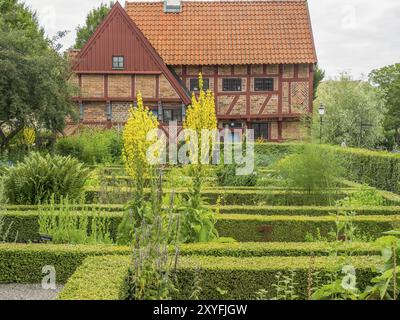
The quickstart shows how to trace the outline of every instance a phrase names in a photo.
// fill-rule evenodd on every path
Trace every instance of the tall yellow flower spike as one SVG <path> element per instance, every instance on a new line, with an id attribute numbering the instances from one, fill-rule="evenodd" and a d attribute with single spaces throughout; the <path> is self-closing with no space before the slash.
<path id="1" fill-rule="evenodd" d="M 123 130 L 123 140 L 124 144 L 123 157 L 126 169 L 129 175 L 134 178 L 147 176 L 149 173 L 150 166 L 147 160 L 146 155 L 148 148 L 156 142 L 157 138 L 149 141 L 146 140 L 148 133 L 152 130 L 158 128 L 159 124 L 157 119 L 153 113 L 146 107 L 144 107 L 141 93 L 137 93 L 137 108 L 131 107 L 129 112 L 130 116 Z"/>
<path id="2" fill-rule="evenodd" d="M 188 109 L 186 113 L 186 118 L 183 126 L 186 129 L 190 129 L 194 130 L 197 134 L 199 142 L 199 147 L 201 144 L 201 133 L 202 129 L 213 130 L 217 129 L 217 120 L 215 108 L 215 102 L 214 95 L 210 89 L 206 93 L 203 89 L 203 78 L 201 72 L 199 75 L 199 90 L 200 90 L 198 98 L 193 93 L 192 98 L 192 104 Z"/>

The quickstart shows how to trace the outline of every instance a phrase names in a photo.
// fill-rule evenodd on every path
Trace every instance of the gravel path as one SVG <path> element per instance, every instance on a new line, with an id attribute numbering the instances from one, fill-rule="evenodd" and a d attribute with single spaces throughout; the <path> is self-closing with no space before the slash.
<path id="1" fill-rule="evenodd" d="M 43 290 L 41 284 L 0 284 L 0 300 L 53 300 L 57 298 L 57 294 L 62 290 L 63 286 L 58 285 L 56 290 Z"/>

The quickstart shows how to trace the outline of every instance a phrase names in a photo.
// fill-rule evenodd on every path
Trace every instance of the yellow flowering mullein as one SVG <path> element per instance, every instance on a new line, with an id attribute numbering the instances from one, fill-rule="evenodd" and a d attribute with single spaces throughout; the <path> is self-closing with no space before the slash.
<path id="1" fill-rule="evenodd" d="M 146 107 L 144 107 L 140 91 L 137 96 L 137 108 L 131 107 L 129 114 L 129 118 L 123 130 L 123 142 L 124 144 L 123 157 L 128 174 L 133 178 L 136 183 L 137 189 L 143 189 L 144 179 L 145 178 L 150 176 L 150 171 L 151 167 L 146 157 L 146 153 L 150 146 L 156 142 L 157 138 L 147 140 L 148 133 L 153 130 L 158 128 L 159 124 L 154 114 Z M 144 190 L 138 190 L 140 193 Z"/>
<path id="2" fill-rule="evenodd" d="M 183 125 L 184 129 L 189 129 L 193 131 L 197 134 L 197 144 L 198 146 L 196 154 L 190 154 L 192 160 L 195 164 L 192 168 L 191 172 L 194 179 L 194 192 L 198 198 L 200 195 L 202 171 L 201 157 L 202 135 L 202 130 L 213 130 L 217 129 L 217 123 L 214 94 L 209 89 L 206 93 L 203 89 L 203 80 L 201 72 L 199 75 L 199 96 L 192 95 L 192 103 L 186 113 L 186 118 Z M 209 136 L 208 137 L 211 149 L 212 147 L 212 142 Z"/>
<path id="3" fill-rule="evenodd" d="M 185 121 L 183 125 L 184 129 L 190 129 L 197 133 L 198 141 L 198 154 L 193 156 L 196 160 L 200 159 L 202 140 L 202 130 L 206 129 L 211 131 L 217 129 L 217 121 L 215 107 L 215 102 L 214 95 L 210 89 L 206 93 L 203 89 L 203 78 L 201 72 L 199 75 L 199 94 L 198 99 L 193 93 L 192 98 L 192 104 L 188 109 L 186 113 L 186 117 Z"/>

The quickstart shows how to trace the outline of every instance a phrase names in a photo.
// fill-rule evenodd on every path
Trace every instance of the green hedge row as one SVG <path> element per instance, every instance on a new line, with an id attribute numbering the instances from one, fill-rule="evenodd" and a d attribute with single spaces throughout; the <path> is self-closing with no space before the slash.
<path id="1" fill-rule="evenodd" d="M 253 252 L 249 257 L 250 244 L 215 244 L 182 245 L 182 255 L 179 260 L 178 281 L 179 292 L 175 299 L 187 299 L 193 289 L 196 269 L 200 268 L 201 299 L 251 299 L 259 289 L 267 289 L 273 298 L 274 294 L 271 285 L 276 283 L 276 272 L 286 273 L 292 270 L 296 271 L 296 281 L 300 284 L 298 294 L 304 297 L 309 267 L 311 260 L 308 256 L 274 256 L 281 253 L 287 254 L 285 247 L 297 255 L 310 255 L 312 251 L 317 255 L 313 268 L 318 271 L 329 273 L 337 268 L 343 260 L 331 257 L 318 257 L 318 251 L 324 255 L 329 245 L 324 243 L 296 244 L 272 244 L 268 245 L 252 244 Z M 123 288 L 130 260 L 128 247 L 104 246 L 32 245 L 2 244 L 0 248 L 0 283 L 39 283 L 43 277 L 42 270 L 43 266 L 55 266 L 57 283 L 67 283 L 59 298 L 79 300 L 90 299 L 104 300 L 109 299 L 123 299 L 125 295 Z M 377 264 L 379 257 L 373 256 L 353 256 L 352 262 L 357 269 L 357 283 L 364 287 L 373 276 L 371 269 Z M 355 244 L 353 248 L 357 254 L 373 254 L 379 250 L 374 244 Z M 227 291 L 227 295 L 221 296 L 218 292 L 217 288 Z M 197 254 L 207 254 L 210 256 L 197 256 Z"/>
<path id="2" fill-rule="evenodd" d="M 252 242 L 237 242 L 235 243 L 206 243 L 184 244 L 180 246 L 180 254 L 183 256 L 199 256 L 238 257 L 248 257 L 285 256 L 309 256 L 313 254 L 316 256 L 328 256 L 332 251 L 333 245 L 339 253 L 347 252 L 354 256 L 371 255 L 380 255 L 380 247 L 373 242 L 355 242 L 351 244 L 334 244 L 326 242 L 305 242 L 301 243 L 279 242 L 272 243 Z"/>
<path id="3" fill-rule="evenodd" d="M 261 289 L 267 290 L 269 299 L 277 296 L 273 285 L 277 284 L 277 273 L 280 272 L 284 275 L 288 275 L 291 271 L 295 271 L 296 293 L 302 300 L 307 298 L 307 283 L 311 261 L 310 257 L 257 257 L 247 258 L 225 257 L 210 257 L 198 256 L 196 257 L 184 257 L 180 260 L 178 278 L 178 290 L 177 299 L 187 299 L 193 291 L 194 280 L 196 276 L 196 268 L 200 267 L 200 285 L 201 289 L 200 298 L 206 300 L 233 299 L 246 300 L 255 298 L 255 293 Z M 372 268 L 377 265 L 380 257 L 352 257 L 351 262 L 356 269 L 357 285 L 362 288 L 369 284 L 374 275 Z M 313 269 L 320 272 L 321 281 L 324 283 L 328 282 L 328 275 L 337 270 L 345 262 L 333 257 L 315 257 Z M 227 293 L 221 296 L 221 290 Z"/>
<path id="4" fill-rule="evenodd" d="M 400 182 L 400 155 L 386 152 L 368 151 L 370 150 L 351 148 L 346 148 L 327 146 L 323 146 L 323 148 L 331 148 L 342 158 L 347 172 L 347 178 L 361 183 L 365 183 L 376 188 L 399 193 L 400 189 L 399 180 Z"/>
<path id="5" fill-rule="evenodd" d="M 211 206 L 212 209 L 216 210 L 218 209 L 221 214 L 241 214 L 264 215 L 280 215 L 297 216 L 301 215 L 310 216 L 325 216 L 331 213 L 334 214 L 338 212 L 354 212 L 358 215 L 400 215 L 400 206 L 378 206 L 380 207 L 373 206 L 355 207 L 315 206 L 219 206 L 221 207 Z"/>
<path id="6" fill-rule="evenodd" d="M 57 283 L 65 283 L 69 278 L 88 256 L 116 255 L 121 254 L 130 254 L 126 247 L 100 245 L 96 246 L 78 245 L 79 246 L 66 245 L 10 244 L 0 244 L 0 283 L 40 283 L 43 277 L 42 268 L 47 265 L 55 267 Z"/>
<path id="7" fill-rule="evenodd" d="M 354 191 L 354 189 L 346 189 L 335 192 L 315 193 L 311 194 L 300 191 L 291 191 L 268 189 L 263 188 L 259 189 L 208 189 L 202 191 L 202 195 L 205 201 L 210 204 L 216 204 L 219 198 L 222 205 L 253 205 L 257 204 L 278 205 L 333 205 L 335 201 L 344 198 Z M 102 191 L 96 188 L 91 188 L 86 191 L 86 203 L 98 203 L 100 199 L 104 199 L 99 202 L 105 202 L 113 204 L 124 204 L 132 198 L 132 192 L 124 188 L 108 188 Z M 175 194 L 187 194 L 187 190 L 179 190 L 174 190 Z M 164 190 L 165 195 L 172 191 L 172 190 Z M 388 205 L 395 204 L 391 201 L 388 201 Z M 146 192 L 150 195 L 150 190 Z"/>
<path id="8" fill-rule="evenodd" d="M 230 214 L 216 215 L 217 221 L 216 227 L 221 237 L 232 237 L 238 241 L 247 242 L 301 242 L 305 241 L 307 235 L 311 235 L 315 236 L 319 233 L 322 237 L 326 237 L 333 230 L 335 230 L 335 217 L 331 216 L 272 216 Z M 38 212 L 27 212 L 8 212 L 4 215 L 5 225 L 7 226 L 11 224 L 11 231 L 7 240 L 14 241 L 16 233 L 18 233 L 17 242 L 39 242 Z M 378 216 L 371 215 L 367 216 L 355 216 L 354 223 L 357 229 L 357 233 L 368 239 L 375 239 L 381 236 L 383 232 L 391 230 L 400 226 L 400 215 L 384 216 Z M 110 232 L 112 237 L 115 238 L 118 226 L 122 218 L 122 214 L 117 212 L 110 212 L 103 214 L 110 218 Z"/>
<path id="9" fill-rule="evenodd" d="M 334 146 L 323 145 L 322 148 L 328 148 L 332 149 L 343 159 L 343 163 L 346 169 L 346 175 L 348 179 L 356 181 L 360 183 L 365 183 L 376 188 L 398 193 L 400 193 L 400 155 L 382 151 L 371 151 L 366 149 L 350 148 L 345 148 Z M 260 144 L 255 146 L 256 160 L 259 165 L 268 165 L 272 162 L 268 159 L 272 159 L 278 160 L 283 157 L 292 153 L 300 152 L 304 144 L 297 144 L 285 143 L 283 144 Z"/>
<path id="10" fill-rule="evenodd" d="M 400 215 L 400 206 L 379 206 L 347 207 L 325 206 L 261 206 L 249 205 L 245 206 L 239 205 L 223 205 L 219 206 L 213 205 L 208 207 L 216 212 L 218 209 L 221 214 L 240 214 L 263 215 L 280 215 L 297 216 L 301 215 L 308 216 L 324 216 L 341 211 L 354 212 L 358 215 Z M 73 205 L 73 210 L 80 211 L 80 210 L 110 212 L 123 212 L 125 206 L 121 204 L 88 204 L 86 205 Z M 18 211 L 22 212 L 39 210 L 37 205 L 8 205 L 3 208 L 8 211 L 14 212 Z M 46 205 L 41 207 L 45 209 Z M 56 204 L 54 208 L 58 207 Z"/>
<path id="11" fill-rule="evenodd" d="M 88 257 L 67 282 L 64 288 L 58 297 L 58 300 L 124 300 L 125 285 L 130 263 L 130 256 L 105 256 L 103 257 Z"/>
<path id="12" fill-rule="evenodd" d="M 10 211 L 7 211 L 2 214 L 4 224 L 9 231 L 6 241 L 10 242 L 14 242 L 15 240 L 20 243 L 33 242 L 35 243 L 40 242 L 39 227 L 38 221 L 39 219 L 39 212 L 35 211 L 18 211 L 14 212 Z M 115 238 L 117 231 L 119 225 L 122 219 L 122 212 L 106 212 L 102 215 L 110 219 L 110 226 L 109 226 L 111 235 Z M 78 211 L 70 214 L 82 215 L 86 213 Z M 90 217 L 90 213 L 89 215 L 89 221 L 88 225 L 91 226 Z"/>
<path id="13" fill-rule="evenodd" d="M 314 217 L 306 216 L 271 216 L 249 215 L 223 215 L 217 221 L 217 229 L 221 237 L 231 237 L 242 242 L 300 242 L 305 241 L 307 235 L 327 237 L 331 231 L 336 230 L 335 221 L 336 218 L 332 216 L 318 216 Z M 382 233 L 393 229 L 400 226 L 400 216 L 356 216 L 353 221 L 357 233 L 364 238 L 373 240 L 383 235 Z"/>
<path id="14" fill-rule="evenodd" d="M 261 289 L 268 290 L 268 298 L 274 298 L 276 294 L 273 285 L 277 283 L 277 273 L 287 274 L 291 271 L 295 271 L 296 293 L 302 299 L 306 299 L 307 285 L 311 259 L 307 257 L 255 257 L 251 258 L 217 257 L 193 256 L 189 257 L 182 257 L 179 262 L 177 276 L 177 290 L 173 299 L 186 300 L 192 295 L 196 277 L 200 282 L 201 290 L 199 294 L 201 300 L 239 299 L 244 300 L 254 299 L 257 291 Z M 120 300 L 127 296 L 126 278 L 130 260 L 128 256 L 89 257 L 70 279 L 59 296 L 61 300 Z M 362 289 L 368 284 L 374 275 L 372 268 L 379 262 L 379 257 L 371 257 L 352 257 L 351 262 L 356 269 L 357 283 Z M 339 268 L 343 262 L 334 257 L 316 257 L 314 260 L 313 269 L 319 272 L 322 282 L 328 281 L 328 275 Z M 225 290 L 225 294 L 220 293 Z"/>

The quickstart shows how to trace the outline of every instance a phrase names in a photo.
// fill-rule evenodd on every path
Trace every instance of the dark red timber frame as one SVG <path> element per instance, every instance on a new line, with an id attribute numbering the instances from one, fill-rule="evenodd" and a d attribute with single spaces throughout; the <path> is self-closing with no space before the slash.
<path id="1" fill-rule="evenodd" d="M 218 74 L 218 65 L 213 66 L 213 73 L 209 73 L 203 72 L 203 78 L 214 78 L 214 88 L 216 107 L 218 109 L 218 101 L 221 96 L 235 96 L 228 109 L 227 114 L 223 115 L 217 113 L 217 117 L 219 121 L 242 121 L 250 128 L 252 122 L 266 122 L 277 121 L 278 131 L 278 141 L 283 140 L 282 133 L 282 122 L 287 121 L 298 121 L 300 118 L 300 114 L 291 112 L 290 99 L 291 101 L 291 82 L 305 82 L 309 83 L 309 112 L 312 112 L 313 94 L 313 65 L 309 63 L 309 77 L 305 78 L 299 78 L 299 64 L 294 64 L 294 75 L 290 78 L 283 78 L 283 64 L 278 65 L 278 73 L 267 73 L 267 65 L 263 64 L 263 73 L 252 74 L 251 65 L 247 65 L 246 74 L 234 74 L 234 66 L 230 66 L 231 70 L 230 74 Z M 246 91 L 236 92 L 225 92 L 219 91 L 219 80 L 223 78 L 233 78 L 246 78 Z M 265 92 L 251 91 L 251 80 L 258 77 L 266 77 L 278 79 L 277 90 Z M 265 95 L 265 99 L 258 114 L 251 114 L 251 95 Z M 246 111 L 245 115 L 230 115 L 230 113 L 241 96 L 246 96 Z M 273 95 L 278 95 L 278 112 L 274 114 L 262 114 Z M 289 86 L 289 113 L 283 113 L 283 82 L 287 82 Z M 197 78 L 199 74 L 191 74 L 187 72 L 188 66 L 182 65 L 182 81 L 186 84 L 188 79 Z M 197 66 L 198 71 L 202 73 L 202 66 Z M 271 126 L 269 126 L 268 133 L 271 137 Z"/>
<path id="2" fill-rule="evenodd" d="M 108 75 L 116 74 L 121 75 L 132 75 L 132 95 L 131 99 L 135 100 L 134 93 L 135 75 L 156 75 L 158 80 L 160 75 L 163 74 L 181 99 L 162 99 L 163 102 L 182 102 L 186 105 L 189 105 L 191 101 L 186 92 L 179 82 L 171 72 L 162 59 L 120 4 L 117 1 L 108 15 L 76 57 L 76 62 L 72 68 L 79 78 L 79 85 L 82 87 L 81 75 L 87 74 L 104 75 L 104 89 L 106 90 L 108 86 Z M 113 70 L 111 62 L 112 55 L 108 56 L 108 52 L 109 48 L 102 42 L 117 41 L 122 49 L 126 65 L 124 70 Z M 140 56 L 136 56 L 137 52 L 133 53 L 129 46 L 133 44 L 126 41 L 123 45 L 123 40 L 121 34 L 127 35 L 127 32 L 117 23 L 112 24 L 115 19 L 121 19 L 129 28 L 132 33 L 132 42 L 141 49 Z M 74 101 L 126 101 L 127 97 L 108 97 L 106 91 L 103 97 L 75 97 Z M 112 40 L 110 34 L 105 40 L 100 37 L 104 36 L 105 28 L 111 28 Z M 159 96 L 152 99 L 144 99 L 145 102 L 159 102 Z M 88 54 L 93 54 L 94 58 L 91 62 L 85 61 Z M 93 46 L 97 45 L 100 41 L 99 48 L 92 53 Z"/>

